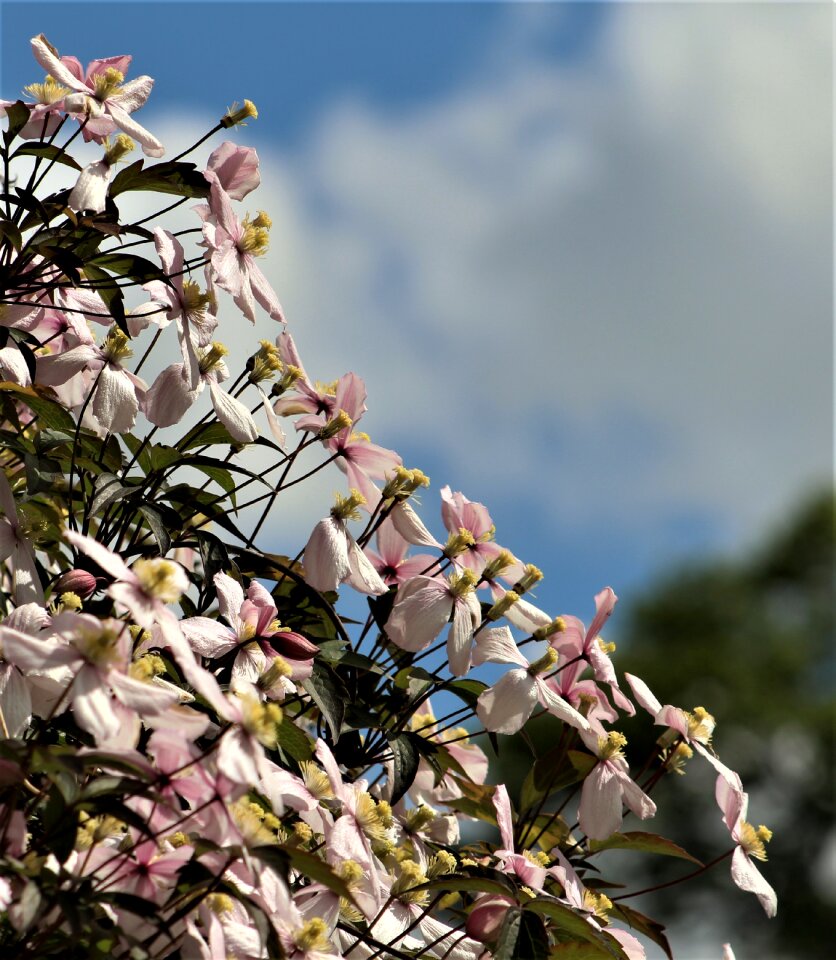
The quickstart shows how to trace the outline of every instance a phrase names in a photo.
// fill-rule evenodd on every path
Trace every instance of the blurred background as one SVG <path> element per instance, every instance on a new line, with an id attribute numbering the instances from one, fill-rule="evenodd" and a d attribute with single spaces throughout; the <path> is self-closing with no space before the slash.
<path id="1" fill-rule="evenodd" d="M 489 506 L 502 544 L 547 572 L 535 602 L 550 612 L 591 618 L 594 594 L 609 583 L 621 597 L 606 638 L 618 642 L 617 667 L 642 675 L 663 702 L 708 708 L 718 719 L 716 747 L 752 792 L 750 816 L 775 830 L 764 873 L 780 894 L 779 915 L 767 923 L 755 899 L 732 888 L 726 869 L 673 891 L 662 907 L 678 959 L 713 960 L 730 939 L 739 960 L 829 958 L 836 890 L 836 832 L 833 825 L 833 645 L 832 10 L 830 3 L 670 4 L 40 3 L 0 3 L 0 81 L 5 99 L 43 77 L 29 50 L 28 38 L 42 31 L 59 50 L 82 60 L 132 53 L 131 73 L 155 77 L 154 95 L 138 117 L 174 154 L 209 129 L 233 100 L 254 99 L 260 119 L 225 136 L 259 148 L 264 186 L 250 200 L 274 219 L 266 265 L 310 375 L 327 381 L 353 369 L 368 383 L 369 410 L 360 427 L 433 477 L 421 512 L 439 534 L 437 490 L 444 482 Z M 670 816 L 658 829 L 709 857 L 724 844 L 710 781 L 694 766 L 685 778 L 659 786 Z M 269 547 L 293 555 L 344 483 L 335 471 L 275 516 Z M 234 350 L 252 331 L 223 330 L 221 336 Z M 677 875 L 667 861 L 647 884 Z M 255 336 L 278 332 L 265 322 Z M 175 225 L 194 225 L 185 211 Z"/>

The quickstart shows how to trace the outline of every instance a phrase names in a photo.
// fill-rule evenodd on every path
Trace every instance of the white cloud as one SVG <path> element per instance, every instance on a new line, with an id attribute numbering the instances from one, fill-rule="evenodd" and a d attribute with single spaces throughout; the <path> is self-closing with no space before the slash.
<path id="1" fill-rule="evenodd" d="M 484 73 L 450 96 L 395 118 L 360 102 L 344 101 L 322 116 L 306 149 L 294 157 L 271 158 L 283 237 L 274 277 L 310 366 L 329 376 L 354 368 L 370 383 L 370 427 L 379 441 L 403 450 L 435 450 L 447 461 L 454 484 L 487 501 L 538 481 L 532 500 L 550 491 L 545 510 L 554 524 L 600 518 L 631 530 L 680 509 L 706 510 L 742 536 L 790 502 L 803 483 L 829 471 L 831 364 L 829 337 L 829 51 L 824 11 L 815 7 L 628 6 L 615 12 L 593 56 L 563 69 L 526 54 L 523 40 L 486 59 Z"/>
<path id="2" fill-rule="evenodd" d="M 351 369 L 366 377 L 371 397 L 366 426 L 380 443 L 398 448 L 411 464 L 430 451 L 448 470 L 436 478 L 487 502 L 509 496 L 526 502 L 537 524 L 653 531 L 684 510 L 709 515 L 734 538 L 747 536 L 790 503 L 806 483 L 830 470 L 830 51 L 825 10 L 812 6 L 629 5 L 612 10 L 602 37 L 588 56 L 561 67 L 532 53 L 529 39 L 548 27 L 548 11 L 509 10 L 509 28 L 466 86 L 394 118 L 354 99 L 337 103 L 319 117 L 306 144 L 290 155 L 260 143 L 264 185 L 252 201 L 270 211 L 275 224 L 267 265 L 311 374 L 327 380 Z M 247 329 L 222 333 L 241 361 L 251 341 Z M 178 119 L 157 132 L 170 148 L 183 123 Z M 256 125 L 238 139 L 259 144 Z M 272 337 L 276 328 L 266 323 L 255 335 Z M 296 513 L 296 536 L 309 526 Z M 341 484 L 330 477 L 317 493 Z"/>

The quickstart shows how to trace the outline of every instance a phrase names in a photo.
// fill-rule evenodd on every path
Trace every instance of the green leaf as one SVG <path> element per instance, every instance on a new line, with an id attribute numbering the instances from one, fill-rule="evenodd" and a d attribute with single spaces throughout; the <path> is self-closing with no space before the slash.
<path id="1" fill-rule="evenodd" d="M 506 875 L 492 870 L 485 870 L 485 875 L 461 874 L 445 875 L 430 881 L 424 885 L 425 889 L 436 891 L 445 891 L 501 894 L 507 896 L 515 896 L 515 890 L 511 882 L 505 879 Z"/>
<path id="2" fill-rule="evenodd" d="M 117 500 L 132 492 L 133 488 L 122 485 L 119 478 L 109 473 L 102 473 L 96 480 L 94 487 L 94 496 L 90 506 L 90 513 L 93 517 Z"/>
<path id="3" fill-rule="evenodd" d="M 138 509 L 144 517 L 153 535 L 157 542 L 161 555 L 165 555 L 169 551 L 171 544 L 171 537 L 164 523 L 162 512 L 156 507 L 146 504 L 141 504 Z"/>
<path id="4" fill-rule="evenodd" d="M 513 960 L 518 957 L 517 948 L 522 918 L 522 909 L 516 906 L 510 906 L 506 912 L 497 942 L 493 952 L 493 960 Z"/>
<path id="5" fill-rule="evenodd" d="M 657 921 L 622 903 L 618 902 L 613 904 L 609 912 L 613 919 L 620 919 L 632 928 L 657 944 L 669 959 L 673 960 L 673 955 L 667 938 L 664 932 L 666 927 Z"/>
<path id="6" fill-rule="evenodd" d="M 537 759 L 532 770 L 532 784 L 534 789 L 545 794 L 550 794 L 573 784 L 585 778 L 598 761 L 595 757 L 582 751 L 570 750 L 563 759 L 563 767 L 558 771 L 555 766 L 560 762 L 563 755 L 562 747 L 555 747 Z"/>
<path id="7" fill-rule="evenodd" d="M 115 285 L 111 277 L 103 270 L 89 262 L 85 264 L 85 275 L 92 289 L 97 291 L 117 325 L 126 335 L 130 337 L 125 314 L 124 297 L 120 288 Z"/>
<path id="8" fill-rule="evenodd" d="M 8 239 L 12 246 L 16 251 L 20 250 L 23 242 L 21 232 L 17 225 L 10 220 L 4 218 L 0 218 L 0 240 L 4 237 Z"/>
<path id="9" fill-rule="evenodd" d="M 277 742 L 279 747 L 292 758 L 298 762 L 311 760 L 313 756 L 313 749 L 310 741 L 306 734 L 285 714 L 277 730 Z"/>
<path id="10" fill-rule="evenodd" d="M 220 422 L 213 422 L 193 427 L 178 444 L 178 448 L 181 452 L 185 452 L 196 447 L 204 445 L 231 445 L 235 442 L 226 428 Z"/>
<path id="11" fill-rule="evenodd" d="M 687 860 L 701 867 L 704 864 L 674 842 L 660 836 L 646 832 L 636 831 L 625 833 L 616 833 L 605 840 L 589 840 L 589 850 L 594 853 L 604 850 L 619 849 L 669 856 Z"/>
<path id="12" fill-rule="evenodd" d="M 26 104 L 21 100 L 17 100 L 16 102 L 5 108 L 5 114 L 8 124 L 7 128 L 3 134 L 6 147 L 10 144 L 29 120 L 30 112 Z"/>
<path id="13" fill-rule="evenodd" d="M 120 277 L 127 278 L 143 283 L 153 280 L 159 280 L 166 283 L 170 283 L 168 276 L 158 265 L 143 257 L 132 254 L 110 252 L 99 254 L 84 264 L 85 270 L 92 265 Z"/>
<path id="14" fill-rule="evenodd" d="M 166 161 L 143 169 L 143 161 L 139 160 L 122 170 L 114 179 L 110 188 L 110 195 L 114 197 L 123 192 L 140 190 L 186 197 L 206 198 L 209 194 L 209 183 L 193 163 Z"/>
<path id="15" fill-rule="evenodd" d="M 585 916 L 576 912 L 571 908 L 552 898 L 539 897 L 526 903 L 524 909 L 533 912 L 547 920 L 562 933 L 567 934 L 576 940 L 594 944 L 604 949 L 605 955 L 616 960 L 629 960 L 620 945 L 615 939 L 590 925 Z"/>
<path id="16" fill-rule="evenodd" d="M 420 759 L 420 754 L 413 739 L 422 739 L 412 734 L 403 733 L 389 739 L 389 745 L 392 751 L 394 760 L 394 771 L 392 789 L 391 803 L 396 804 L 411 786 L 417 773 Z"/>
<path id="17" fill-rule="evenodd" d="M 550 960 L 611 960 L 612 955 L 606 947 L 600 944 L 585 942 L 570 941 L 558 944 L 552 947 L 549 953 Z"/>
<path id="18" fill-rule="evenodd" d="M 55 162 L 68 166 L 80 171 L 82 169 L 80 164 L 62 148 L 54 144 L 24 144 L 17 148 L 11 155 L 10 159 L 14 159 L 20 156 L 31 156 L 49 160 Z"/>
<path id="19" fill-rule="evenodd" d="M 339 739 L 341 728 L 345 713 L 346 704 L 349 698 L 348 691 L 333 669 L 322 663 L 315 661 L 312 674 L 308 679 L 302 681 L 302 686 L 315 702 L 328 726 L 334 741 Z"/>
<path id="20" fill-rule="evenodd" d="M 32 387 L 24 387 L 14 383 L 0 381 L 0 391 L 14 394 L 16 398 L 30 408 L 39 420 L 39 425 L 55 431 L 71 434 L 75 433 L 76 425 L 72 417 L 60 404 L 37 392 Z"/>
<path id="21" fill-rule="evenodd" d="M 447 684 L 446 689 L 453 693 L 468 706 L 475 709 L 476 703 L 482 692 L 487 689 L 487 685 L 481 681 L 470 679 L 457 680 Z"/>
<path id="22" fill-rule="evenodd" d="M 513 955 L 514 960 L 547 960 L 549 947 L 549 940 L 545 924 L 542 918 L 529 911 L 523 911 L 519 926 L 517 940 Z"/>

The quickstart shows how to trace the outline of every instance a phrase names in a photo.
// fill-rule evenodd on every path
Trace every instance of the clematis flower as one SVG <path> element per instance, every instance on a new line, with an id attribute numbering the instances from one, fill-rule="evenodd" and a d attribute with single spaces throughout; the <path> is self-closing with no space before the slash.
<path id="1" fill-rule="evenodd" d="M 513 821 L 510 800 L 506 786 L 500 783 L 495 789 L 492 800 L 495 810 L 502 844 L 502 848 L 495 850 L 495 856 L 500 860 L 500 870 L 506 873 L 516 875 L 526 886 L 542 891 L 546 876 L 546 868 L 532 858 L 516 853 L 513 835 Z"/>
<path id="2" fill-rule="evenodd" d="M 551 713 L 578 730 L 590 732 L 592 728 L 588 720 L 549 687 L 541 675 L 556 666 L 557 656 L 553 648 L 548 648 L 544 656 L 533 663 L 529 662 L 518 648 L 507 626 L 484 630 L 478 638 L 474 660 L 476 665 L 488 662 L 517 664 L 515 668 L 509 671 L 496 684 L 481 693 L 477 702 L 477 715 L 487 730 L 507 734 L 516 733 L 525 723 L 538 703 Z"/>
<path id="3" fill-rule="evenodd" d="M 441 488 L 440 494 L 442 499 L 441 513 L 444 524 L 450 534 L 455 536 L 464 530 L 472 536 L 472 543 L 462 552 L 456 555 L 456 562 L 480 574 L 488 561 L 494 558 L 501 552 L 502 548 L 494 542 L 495 527 L 487 509 L 483 504 L 471 501 L 460 492 L 454 492 L 448 485 Z"/>
<path id="4" fill-rule="evenodd" d="M 204 221 L 203 231 L 205 244 L 210 252 L 210 263 L 207 267 L 209 282 L 217 285 L 231 294 L 236 305 L 253 324 L 256 319 L 254 306 L 256 302 L 276 321 L 285 322 L 283 312 L 275 293 L 256 262 L 256 258 L 266 253 L 269 241 L 270 218 L 261 211 L 252 221 L 246 216 L 243 222 L 238 219 L 216 173 L 209 169 L 204 175 L 210 184 L 210 203 L 196 208 Z"/>
<path id="5" fill-rule="evenodd" d="M 180 345 L 186 370 L 189 389 L 196 390 L 199 380 L 199 360 L 196 349 L 208 346 L 217 325 L 215 300 L 212 294 L 201 292 L 197 284 L 183 276 L 185 257 L 183 246 L 172 233 L 157 227 L 154 231 L 155 247 L 163 269 L 169 279 L 168 284 L 158 280 L 151 281 L 142 288 L 151 295 L 153 302 L 165 308 L 165 322 L 176 321 Z"/>
<path id="6" fill-rule="evenodd" d="M 425 649 L 434 641 L 452 617 L 452 622 L 447 638 L 448 667 L 455 676 L 463 676 L 470 669 L 474 631 L 481 622 L 481 609 L 475 594 L 476 575 L 466 568 L 462 573 L 436 579 L 420 575 L 411 579 L 399 589 L 386 625 L 387 636 L 394 644 L 402 649 L 415 652 Z"/>
<path id="7" fill-rule="evenodd" d="M 213 151 L 208 160 L 207 169 L 216 175 L 221 186 L 228 196 L 236 200 L 242 200 L 245 196 L 258 187 L 260 183 L 259 160 L 255 148 L 238 145 L 230 141 L 226 141 Z"/>
<path id="8" fill-rule="evenodd" d="M 606 587 L 595 596 L 596 614 L 588 629 L 577 617 L 566 615 L 559 617 L 563 624 L 563 630 L 552 635 L 549 642 L 568 660 L 581 655 L 591 666 L 596 680 L 609 685 L 614 701 L 618 707 L 630 715 L 635 714 L 635 708 L 628 698 L 621 692 L 614 668 L 609 655 L 615 648 L 614 644 L 605 644 L 599 634 L 603 626 L 609 618 L 618 599 L 612 588 Z"/>
<path id="9" fill-rule="evenodd" d="M 347 582 L 361 593 L 379 595 L 387 592 L 387 587 L 368 558 L 347 529 L 346 519 L 359 519 L 358 506 L 365 502 L 358 490 L 351 490 L 348 498 L 337 495 L 335 504 L 330 515 L 317 523 L 309 538 L 304 551 L 305 581 L 319 591 L 336 591 L 341 583 Z"/>
<path id="10" fill-rule="evenodd" d="M 189 387 L 189 370 L 184 363 L 175 363 L 164 369 L 144 395 L 142 409 L 147 418 L 157 426 L 169 426 L 179 422 L 208 384 L 212 404 L 219 421 L 225 426 L 233 440 L 239 443 L 251 443 L 259 437 L 258 427 L 246 406 L 221 388 L 220 383 L 229 378 L 228 368 L 223 358 L 228 352 L 224 344 L 214 343 L 206 350 L 201 350 L 196 354 L 198 377 L 195 389 Z"/>
<path id="11" fill-rule="evenodd" d="M 711 764 L 720 776 L 733 786 L 739 783 L 739 776 L 716 757 L 710 746 L 715 724 L 714 717 L 702 707 L 697 707 L 690 712 L 674 706 L 661 704 L 646 684 L 639 678 L 630 674 L 624 674 L 639 705 L 653 716 L 655 724 L 666 726 L 679 735 L 687 745 L 695 750 Z M 672 764 L 673 770 L 678 768 Z"/>
<path id="12" fill-rule="evenodd" d="M 736 784 L 732 784 L 721 774 L 716 781 L 716 799 L 732 838 L 737 845 L 732 856 L 731 876 L 733 881 L 741 890 L 755 894 L 769 918 L 777 914 L 777 897 L 773 889 L 762 876 L 753 862 L 754 858 L 765 862 L 767 858 L 765 845 L 772 837 L 772 832 L 762 824 L 756 828 L 746 821 L 749 799 L 738 778 Z"/>
<path id="13" fill-rule="evenodd" d="M 115 740 L 131 722 L 132 714 L 142 715 L 160 713 L 179 699 L 178 693 L 134 678 L 129 673 L 132 641 L 124 623 L 63 610 L 53 618 L 49 637 L 34 636 L 6 627 L 0 627 L 0 632 L 6 657 L 22 670 L 35 672 L 62 667 L 70 679 L 67 696 L 77 723 L 101 743 Z"/>
<path id="14" fill-rule="evenodd" d="M 114 325 L 110 330 L 102 347 L 89 344 L 82 344 L 62 354 L 39 357 L 37 364 L 37 378 L 39 383 L 50 386 L 61 385 L 83 373 L 93 392 L 92 412 L 98 424 L 109 433 L 125 433 L 133 427 L 146 387 L 145 382 L 123 367 L 121 362 L 132 356 L 126 335 Z"/>
<path id="15" fill-rule="evenodd" d="M 436 558 L 428 554 L 417 554 L 407 559 L 406 553 L 411 545 L 398 531 L 391 519 L 387 518 L 378 529 L 376 536 L 377 552 L 371 549 L 367 550 L 369 558 L 383 580 L 388 586 L 404 584 L 407 580 L 420 574 L 435 562 Z"/>
<path id="16" fill-rule="evenodd" d="M 622 752 L 626 740 L 622 734 L 613 731 L 602 737 L 593 732 L 580 734 L 587 746 L 600 759 L 584 780 L 578 815 L 579 826 L 590 839 L 605 840 L 620 829 L 623 817 L 622 808 L 623 803 L 642 820 L 652 817 L 656 810 L 656 805 L 629 776 L 629 768 Z"/>
<path id="17" fill-rule="evenodd" d="M 134 148 L 133 140 L 121 133 L 112 144 L 105 141 L 106 149 L 102 160 L 89 164 L 82 170 L 76 183 L 71 192 L 67 202 L 71 209 L 78 212 L 89 211 L 99 214 L 105 210 L 107 191 L 114 165 Z"/>
<path id="18" fill-rule="evenodd" d="M 206 617 L 193 617 L 180 622 L 183 633 L 197 652 L 208 658 L 217 658 L 233 650 L 238 650 L 232 669 L 232 678 L 255 683 L 277 658 L 292 679 L 301 680 L 311 676 L 314 657 L 318 655 L 319 647 L 301 635 L 281 626 L 277 618 L 278 611 L 269 592 L 256 581 L 252 581 L 245 596 L 239 583 L 224 573 L 217 573 L 214 580 L 219 602 L 219 612 L 230 626 Z"/>
<path id="19" fill-rule="evenodd" d="M 124 73 L 132 58 L 124 56 L 92 61 L 83 77 L 80 64 L 74 57 L 59 58 L 55 49 L 42 34 L 31 40 L 32 49 L 36 60 L 56 82 L 70 89 L 63 99 L 64 109 L 71 113 L 83 114 L 88 119 L 85 128 L 85 139 L 101 140 L 117 127 L 140 144 L 147 156 L 160 157 L 165 153 L 162 144 L 129 115 L 146 103 L 153 86 L 153 80 L 146 75 L 124 84 Z"/>

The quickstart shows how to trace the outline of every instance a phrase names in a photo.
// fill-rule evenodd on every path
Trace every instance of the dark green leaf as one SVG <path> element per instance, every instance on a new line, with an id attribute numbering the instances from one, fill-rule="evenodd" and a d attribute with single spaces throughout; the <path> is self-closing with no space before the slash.
<path id="1" fill-rule="evenodd" d="M 123 486 L 117 477 L 109 473 L 102 473 L 96 480 L 94 487 L 94 496 L 90 506 L 90 514 L 94 516 L 114 502 L 132 491 L 131 487 Z"/>
<path id="2" fill-rule="evenodd" d="M 277 730 L 277 742 L 279 747 L 292 758 L 298 762 L 311 760 L 313 756 L 313 750 L 310 740 L 302 730 L 285 714 Z"/>
<path id="3" fill-rule="evenodd" d="M 79 163 L 62 148 L 54 144 L 38 144 L 24 144 L 17 148 L 11 155 L 10 159 L 14 159 L 20 156 L 31 156 L 49 160 L 55 162 L 69 166 L 76 170 L 82 169 Z"/>
<path id="4" fill-rule="evenodd" d="M 394 768 L 391 803 L 396 804 L 411 786 L 415 778 L 419 766 L 420 754 L 414 741 L 422 738 L 404 733 L 389 739 L 389 745 L 393 754 Z"/>
<path id="5" fill-rule="evenodd" d="M 14 222 L 0 217 L 0 239 L 6 237 L 16 251 L 20 250 L 23 242 L 20 230 Z"/>
<path id="6" fill-rule="evenodd" d="M 540 897 L 526 903 L 524 909 L 529 910 L 544 918 L 561 931 L 575 939 L 599 945 L 615 960 L 629 960 L 618 942 L 605 933 L 593 927 L 588 923 L 585 915 L 576 912 L 571 908 L 552 898 Z"/>
<path id="7" fill-rule="evenodd" d="M 171 538 L 169 533 L 165 526 L 161 511 L 156 507 L 149 504 L 142 504 L 138 507 L 145 519 L 152 533 L 158 544 L 161 555 L 165 555 L 169 550 L 171 545 Z"/>
<path id="8" fill-rule="evenodd" d="M 26 104 L 22 100 L 18 100 L 4 109 L 5 114 L 8 124 L 7 128 L 3 134 L 6 147 L 10 144 L 29 120 L 30 112 Z"/>
<path id="9" fill-rule="evenodd" d="M 110 252 L 100 254 L 84 264 L 85 270 L 91 265 L 123 278 L 127 278 L 143 283 L 153 280 L 169 282 L 167 274 L 156 264 L 138 255 L 123 253 Z"/>
<path id="10" fill-rule="evenodd" d="M 76 425 L 70 414 L 58 403 L 38 393 L 35 389 L 8 382 L 1 382 L 0 390 L 13 394 L 15 398 L 29 407 L 39 420 L 39 424 L 52 430 L 70 434 L 74 434 Z"/>
<path id="11" fill-rule="evenodd" d="M 548 957 L 549 941 L 545 924 L 542 918 L 529 911 L 523 911 L 519 927 L 515 950 L 512 955 L 515 960 L 544 960 Z"/>
<path id="12" fill-rule="evenodd" d="M 517 948 L 522 918 L 522 910 L 516 906 L 511 906 L 506 913 L 493 954 L 493 960 L 513 960 L 518 957 Z"/>
<path id="13" fill-rule="evenodd" d="M 166 161 L 143 169 L 143 161 L 139 160 L 122 170 L 114 179 L 110 188 L 110 195 L 114 197 L 123 192 L 141 190 L 187 197 L 206 198 L 209 194 L 209 184 L 201 172 L 197 170 L 195 164 L 175 161 Z"/>
<path id="14" fill-rule="evenodd" d="M 665 933 L 665 926 L 620 902 L 616 902 L 609 912 L 613 919 L 620 919 L 629 925 L 633 929 L 647 937 L 661 947 L 668 959 L 673 960 L 673 955 Z"/>
<path id="15" fill-rule="evenodd" d="M 349 698 L 346 688 L 333 669 L 323 663 L 315 661 L 312 674 L 308 679 L 302 681 L 302 686 L 315 702 L 326 722 L 334 741 L 338 740 L 345 712 L 346 704 Z"/>
<path id="16" fill-rule="evenodd" d="M 685 859 L 699 866 L 704 866 L 700 861 L 674 842 L 660 836 L 646 832 L 637 831 L 625 833 L 617 833 L 604 840 L 589 840 L 589 847 L 591 852 L 597 852 L 602 850 L 621 849 L 647 853 L 652 853 Z"/>

